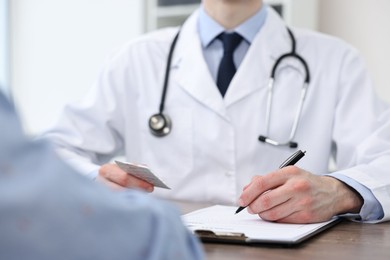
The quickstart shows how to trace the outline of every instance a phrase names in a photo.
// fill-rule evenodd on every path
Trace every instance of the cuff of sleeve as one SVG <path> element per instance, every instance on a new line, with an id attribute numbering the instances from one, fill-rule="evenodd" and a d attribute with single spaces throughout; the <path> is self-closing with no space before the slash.
<path id="1" fill-rule="evenodd" d="M 94 170 L 90 172 L 85 175 L 86 177 L 92 180 L 96 180 L 96 179 L 98 175 L 98 170 Z"/>
<path id="2" fill-rule="evenodd" d="M 55 151 L 60 158 L 70 166 L 73 168 L 82 175 L 92 180 L 96 179 L 99 170 L 99 166 L 90 162 L 88 159 L 84 158 L 76 157 L 72 151 L 64 150 L 66 149 L 57 148 Z"/>
<path id="3" fill-rule="evenodd" d="M 358 215 L 354 214 L 344 214 L 340 216 L 351 218 L 356 221 L 366 222 L 375 221 L 382 219 L 384 215 L 384 213 L 381 205 L 370 190 L 366 187 L 360 183 L 355 180 L 344 175 L 339 173 L 332 173 L 327 176 L 333 177 L 341 181 L 352 188 L 361 195 L 364 201 L 363 205 Z"/>

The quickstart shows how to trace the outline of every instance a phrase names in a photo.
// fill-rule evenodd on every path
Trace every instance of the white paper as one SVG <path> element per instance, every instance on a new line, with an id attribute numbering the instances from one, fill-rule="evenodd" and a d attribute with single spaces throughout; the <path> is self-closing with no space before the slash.
<path id="1" fill-rule="evenodd" d="M 154 174 L 151 172 L 149 168 L 143 165 L 138 165 L 126 162 L 115 161 L 116 164 L 124 171 L 133 176 L 143 180 L 149 183 L 150 183 L 156 187 L 164 188 L 166 189 L 170 189 L 167 185 Z"/>
<path id="2" fill-rule="evenodd" d="M 248 236 L 247 242 L 280 242 L 293 243 L 302 239 L 334 221 L 337 219 L 325 222 L 312 224 L 289 224 L 270 222 L 260 219 L 258 215 L 250 215 L 246 209 L 235 215 L 236 207 L 216 205 L 214 206 L 195 211 L 182 216 L 184 222 L 190 230 L 194 231 L 199 230 L 207 230 L 212 231 L 217 234 L 236 233 L 243 233 L 247 238 Z"/>

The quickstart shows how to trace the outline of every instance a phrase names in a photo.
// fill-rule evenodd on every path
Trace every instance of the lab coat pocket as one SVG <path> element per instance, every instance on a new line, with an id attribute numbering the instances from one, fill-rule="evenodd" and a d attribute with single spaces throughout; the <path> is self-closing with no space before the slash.
<path id="1" fill-rule="evenodd" d="M 173 189 L 177 185 L 179 185 L 192 170 L 193 166 L 193 138 L 192 115 L 190 109 L 181 107 L 173 108 L 164 113 L 170 117 L 172 125 L 171 131 L 168 135 L 159 137 L 152 134 L 147 123 L 145 124 L 142 133 L 142 151 L 145 163 Z M 148 111 L 145 115 L 146 119 L 145 122 L 148 122 L 150 116 L 156 113 L 156 111 Z"/>

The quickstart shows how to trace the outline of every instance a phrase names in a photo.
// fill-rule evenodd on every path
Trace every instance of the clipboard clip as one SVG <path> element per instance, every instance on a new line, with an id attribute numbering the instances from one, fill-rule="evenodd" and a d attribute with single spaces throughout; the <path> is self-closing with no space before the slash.
<path id="1" fill-rule="evenodd" d="M 202 241 L 207 242 L 236 242 L 234 243 L 240 242 L 245 243 L 247 239 L 247 238 L 244 233 L 228 232 L 216 232 L 209 230 L 195 230 L 194 232 Z"/>

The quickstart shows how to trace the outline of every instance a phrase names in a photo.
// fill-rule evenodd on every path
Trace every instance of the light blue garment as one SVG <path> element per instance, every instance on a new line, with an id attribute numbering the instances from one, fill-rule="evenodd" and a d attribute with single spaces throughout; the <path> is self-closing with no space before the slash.
<path id="1" fill-rule="evenodd" d="M 223 49 L 222 42 L 216 39 L 217 36 L 226 30 L 208 15 L 202 5 L 199 12 L 199 22 L 198 20 L 199 33 L 204 57 L 212 77 L 216 82 L 218 67 L 223 54 Z M 262 27 L 267 17 L 267 9 L 264 5 L 256 14 L 249 19 L 232 30 L 240 34 L 244 39 L 234 52 L 234 61 L 237 68 L 238 68 L 245 56 L 253 40 Z M 330 174 L 330 176 L 340 180 L 356 190 L 361 195 L 364 200 L 364 204 L 357 218 L 366 221 L 371 221 L 383 218 L 384 212 L 379 202 L 368 188 L 357 182 L 341 174 Z"/>
<path id="2" fill-rule="evenodd" d="M 373 221 L 381 219 L 384 217 L 384 213 L 383 209 L 381 205 L 370 190 L 368 188 L 354 180 L 346 176 L 336 172 L 337 173 L 329 174 L 329 175 L 343 182 L 354 189 L 358 193 L 361 195 L 364 200 L 363 206 L 362 206 L 361 210 L 358 215 L 354 214 L 347 214 L 341 215 L 359 221 Z"/>
<path id="3" fill-rule="evenodd" d="M 197 239 L 193 237 L 183 225 L 176 209 L 165 203 L 152 198 L 138 191 L 129 191 L 122 193 L 114 193 L 102 186 L 93 182 L 77 173 L 57 158 L 49 144 L 41 141 L 35 143 L 25 139 L 13 108 L 0 92 L 0 120 L 1 124 L 0 145 L 0 259 L 163 259 L 202 259 L 203 255 Z"/>
<path id="4" fill-rule="evenodd" d="M 216 81 L 219 64 L 222 58 L 223 50 L 222 42 L 215 39 L 219 34 L 225 31 L 224 27 L 223 27 L 215 21 L 207 14 L 202 5 L 199 12 L 198 28 L 204 57 L 212 77 Z M 244 39 L 235 50 L 233 56 L 235 65 L 238 68 L 256 35 L 260 30 L 266 19 L 267 13 L 267 9 L 264 5 L 257 13 L 243 23 L 231 30 L 241 35 Z"/>

